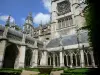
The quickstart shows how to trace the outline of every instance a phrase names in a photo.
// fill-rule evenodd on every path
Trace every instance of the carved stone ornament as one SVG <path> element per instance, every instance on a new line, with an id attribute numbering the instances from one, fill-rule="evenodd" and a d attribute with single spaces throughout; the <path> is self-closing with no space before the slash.
<path id="1" fill-rule="evenodd" d="M 64 14 L 67 13 L 71 12 L 70 3 L 69 1 L 64 1 L 57 4 L 58 16 L 59 14 L 59 16 Z"/>

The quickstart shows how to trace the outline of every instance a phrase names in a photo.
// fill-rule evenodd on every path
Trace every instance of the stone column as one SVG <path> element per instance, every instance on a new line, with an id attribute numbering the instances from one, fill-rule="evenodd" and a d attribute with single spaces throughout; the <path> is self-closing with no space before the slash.
<path id="1" fill-rule="evenodd" d="M 35 53 L 34 60 L 33 58 L 34 62 L 33 67 L 37 67 L 38 65 L 38 48 L 35 48 L 34 51 L 34 55 Z"/>
<path id="2" fill-rule="evenodd" d="M 53 54 L 53 67 L 55 67 L 55 54 Z"/>
<path id="3" fill-rule="evenodd" d="M 66 28 L 66 19 L 64 19 L 64 22 Z"/>
<path id="4" fill-rule="evenodd" d="M 60 53 L 60 67 L 64 67 L 64 58 L 62 50 Z"/>
<path id="5" fill-rule="evenodd" d="M 61 19 L 61 29 L 62 27 L 63 21 Z"/>
<path id="6" fill-rule="evenodd" d="M 68 16 L 68 20 L 67 23 L 68 21 L 68 26 L 70 26 L 70 23 L 69 18 Z"/>
<path id="7" fill-rule="evenodd" d="M 70 68 L 74 67 L 73 66 L 73 57 L 71 52 L 70 54 Z"/>
<path id="8" fill-rule="evenodd" d="M 0 40 L 0 68 L 2 68 L 4 58 L 4 54 L 6 46 L 6 40 L 2 40 L 1 42 Z"/>
<path id="9" fill-rule="evenodd" d="M 24 68 L 25 58 L 26 47 L 25 42 L 26 35 L 24 33 L 23 35 L 22 42 L 23 44 L 18 48 L 19 50 L 19 54 L 16 61 L 18 61 L 18 65 L 17 63 L 18 66 L 17 67 L 15 66 L 14 68 Z M 16 64 L 15 63 L 15 65 L 16 65 Z"/>
<path id="10" fill-rule="evenodd" d="M 1 40 L 0 43 L 0 68 L 2 68 L 4 58 L 4 54 L 7 42 L 5 41 L 7 40 Z M 7 34 L 8 30 L 9 29 L 5 27 L 5 30 L 4 30 L 2 38 L 5 39 L 6 39 Z"/>
<path id="11" fill-rule="evenodd" d="M 91 54 L 92 66 L 95 67 L 95 63 L 93 53 L 93 51 L 91 51 Z"/>
<path id="12" fill-rule="evenodd" d="M 32 61 L 31 59 L 32 65 L 31 67 L 33 68 L 34 66 L 35 60 L 34 62 L 35 56 L 35 50 L 32 50 L 32 55 L 33 53 L 32 57 Z"/>
<path id="13" fill-rule="evenodd" d="M 84 67 L 84 53 L 82 49 L 80 51 L 80 64 L 83 69 Z"/>
<path id="14" fill-rule="evenodd" d="M 46 66 L 47 64 L 47 51 L 45 49 L 42 53 L 40 64 L 42 66 Z"/>
<path id="15" fill-rule="evenodd" d="M 50 66 L 51 64 L 51 56 L 49 57 L 50 59 Z"/>
<path id="16" fill-rule="evenodd" d="M 87 66 L 91 66 L 89 64 L 88 54 L 86 53 L 87 62 Z"/>
<path id="17" fill-rule="evenodd" d="M 77 66 L 78 65 L 77 62 L 77 55 L 75 55 L 76 65 Z"/>
<path id="18" fill-rule="evenodd" d="M 57 55 L 57 66 L 59 66 L 59 57 Z"/>
<path id="19" fill-rule="evenodd" d="M 66 61 L 68 67 L 68 56 L 66 54 Z"/>
<path id="20" fill-rule="evenodd" d="M 19 56 L 18 63 L 19 61 L 18 65 L 18 68 L 24 68 L 25 58 L 26 46 L 24 45 L 20 47 L 19 50 L 19 55 L 18 58 Z"/>

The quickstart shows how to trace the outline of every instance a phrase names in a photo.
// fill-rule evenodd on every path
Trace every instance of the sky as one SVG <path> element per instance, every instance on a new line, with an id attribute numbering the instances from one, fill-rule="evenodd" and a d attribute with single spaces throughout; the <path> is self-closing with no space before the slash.
<path id="1" fill-rule="evenodd" d="M 15 21 L 15 22 L 18 26 L 22 27 L 29 12 L 32 12 L 32 15 L 34 19 L 33 22 L 34 20 L 34 27 L 37 27 L 42 21 L 42 24 L 45 24 L 49 22 L 50 20 L 51 5 L 51 0 L 0 0 L 0 23 L 1 25 L 5 25 L 5 23 L 9 15 L 11 15 L 10 21 L 12 22 Z"/>

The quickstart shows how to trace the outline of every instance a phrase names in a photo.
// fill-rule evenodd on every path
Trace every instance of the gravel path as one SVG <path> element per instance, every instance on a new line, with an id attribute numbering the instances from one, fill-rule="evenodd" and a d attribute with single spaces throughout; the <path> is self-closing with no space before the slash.
<path id="1" fill-rule="evenodd" d="M 39 73 L 40 72 L 30 71 L 22 70 L 24 71 L 20 74 L 23 75 L 38 75 Z M 52 71 L 50 75 L 60 75 L 60 73 L 63 73 L 63 70 L 59 70 L 61 71 Z"/>
<path id="2" fill-rule="evenodd" d="M 30 71 L 22 70 L 24 71 L 20 74 L 23 75 L 38 75 L 39 72 L 34 71 Z"/>
<path id="3" fill-rule="evenodd" d="M 64 70 L 59 70 L 61 71 L 52 71 L 50 75 L 59 75 L 64 72 L 62 71 Z"/>

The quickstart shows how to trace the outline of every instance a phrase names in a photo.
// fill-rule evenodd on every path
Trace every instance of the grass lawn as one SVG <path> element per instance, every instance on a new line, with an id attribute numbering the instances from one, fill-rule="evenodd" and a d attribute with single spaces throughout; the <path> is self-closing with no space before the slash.
<path id="1" fill-rule="evenodd" d="M 64 69 L 64 73 L 60 74 L 63 75 L 87 75 L 89 71 L 89 69 L 87 68 L 83 68 L 71 69 L 66 69 L 68 68 Z"/>

